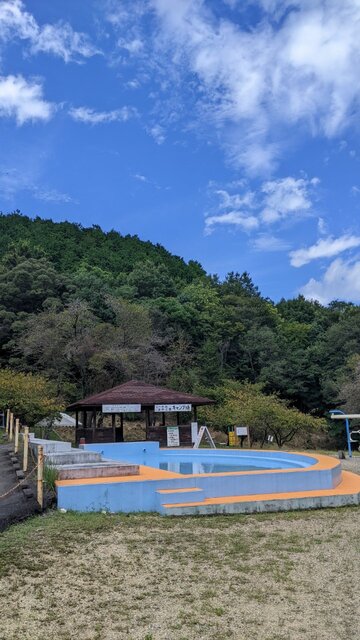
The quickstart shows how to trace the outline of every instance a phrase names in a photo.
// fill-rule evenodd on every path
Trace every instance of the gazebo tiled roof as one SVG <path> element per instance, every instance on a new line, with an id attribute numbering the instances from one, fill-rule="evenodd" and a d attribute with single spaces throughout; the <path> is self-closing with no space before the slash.
<path id="1" fill-rule="evenodd" d="M 100 407 L 104 404 L 140 404 L 144 407 L 149 408 L 156 404 L 177 404 L 188 403 L 197 406 L 214 404 L 214 401 L 208 398 L 194 395 L 187 393 L 159 387 L 139 381 L 133 380 L 125 383 L 86 398 L 76 402 L 67 407 L 68 411 L 81 410 L 86 410 L 92 408 Z"/>

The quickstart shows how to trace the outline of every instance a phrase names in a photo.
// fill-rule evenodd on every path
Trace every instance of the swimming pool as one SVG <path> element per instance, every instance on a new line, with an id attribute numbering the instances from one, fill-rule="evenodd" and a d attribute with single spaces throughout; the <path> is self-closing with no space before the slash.
<path id="1" fill-rule="evenodd" d="M 125 461 L 182 475 L 215 474 L 273 469 L 290 469 L 303 468 L 315 463 L 317 459 L 308 457 L 280 452 L 254 451 L 245 450 L 181 449 L 161 449 L 157 442 L 110 444 L 102 445 L 88 445 L 86 448 L 98 451 L 107 459 Z"/>
<path id="2" fill-rule="evenodd" d="M 181 515 L 192 513 L 224 513 L 247 512 L 254 510 L 271 510 L 280 503 L 288 508 L 307 508 L 298 505 L 312 505 L 335 506 L 339 504 L 332 494 L 342 481 L 341 461 L 325 456 L 282 451 L 203 449 L 160 449 L 158 442 L 131 442 L 133 443 L 95 444 L 84 445 L 85 449 L 99 452 L 107 460 L 129 462 L 138 465 L 138 474 L 57 481 L 58 504 L 60 508 L 82 511 L 97 511 L 102 510 L 116 512 L 157 511 L 162 514 Z M 351 495 L 351 500 L 359 499 Z"/>

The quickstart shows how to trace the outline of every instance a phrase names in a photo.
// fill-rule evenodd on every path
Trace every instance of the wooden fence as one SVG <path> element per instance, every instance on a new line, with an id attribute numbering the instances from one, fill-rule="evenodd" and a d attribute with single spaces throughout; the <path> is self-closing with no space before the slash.
<path id="1" fill-rule="evenodd" d="M 5 436 L 13 447 L 13 451 L 18 460 L 23 472 L 24 476 L 19 482 L 9 489 L 4 495 L 0 496 L 0 499 L 5 497 L 28 480 L 28 478 L 36 473 L 36 495 L 39 506 L 43 510 L 44 496 L 44 454 L 42 445 L 37 447 L 37 459 L 34 458 L 30 444 L 29 431 L 29 426 L 21 424 L 20 419 L 16 417 L 9 407 L 6 411 L 5 430 Z M 29 469 L 29 459 L 32 462 L 30 472 Z"/>

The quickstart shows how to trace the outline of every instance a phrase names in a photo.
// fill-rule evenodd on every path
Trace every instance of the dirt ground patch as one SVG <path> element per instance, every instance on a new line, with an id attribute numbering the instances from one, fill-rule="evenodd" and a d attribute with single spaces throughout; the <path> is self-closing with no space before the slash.
<path id="1" fill-rule="evenodd" d="M 359 529 L 360 509 L 355 507 L 295 513 L 184 518 L 167 518 L 152 514 L 138 515 L 71 514 L 49 513 L 13 527 L 0 536 L 0 640 L 6 640 L 159 640 L 298 640 L 351 640 L 357 638 L 360 585 L 360 548 Z"/>

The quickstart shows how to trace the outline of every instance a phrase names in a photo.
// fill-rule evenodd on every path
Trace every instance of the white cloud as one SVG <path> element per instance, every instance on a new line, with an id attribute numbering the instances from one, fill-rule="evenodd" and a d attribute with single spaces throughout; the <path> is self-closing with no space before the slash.
<path id="1" fill-rule="evenodd" d="M 318 179 L 298 178 L 289 177 L 263 182 L 257 193 L 247 188 L 246 183 L 239 183 L 243 190 L 232 193 L 228 190 L 217 188 L 211 192 L 211 196 L 216 195 L 220 200 L 216 207 L 216 215 L 211 215 L 206 218 L 206 230 L 212 229 L 219 224 L 233 225 L 248 231 L 258 228 L 260 225 L 267 226 L 279 223 L 289 217 L 299 220 L 309 216 L 312 210 L 312 197 L 314 189 L 318 183 Z M 225 210 L 225 214 L 221 213 Z"/>
<path id="2" fill-rule="evenodd" d="M 290 215 L 303 215 L 311 209 L 312 205 L 310 197 L 310 188 L 318 183 L 318 179 L 309 180 L 304 178 L 296 179 L 291 176 L 286 178 L 265 182 L 262 187 L 262 191 L 264 194 L 264 207 L 261 213 L 262 220 L 267 223 L 272 223 L 277 221 Z"/>
<path id="3" fill-rule="evenodd" d="M 74 120 L 94 125 L 99 124 L 113 122 L 117 121 L 124 122 L 135 116 L 137 112 L 134 108 L 125 106 L 119 109 L 108 111 L 96 111 L 90 108 L 81 106 L 83 107 L 73 108 L 69 109 L 69 114 Z"/>
<path id="4" fill-rule="evenodd" d="M 70 195 L 37 184 L 39 177 L 39 172 L 38 167 L 31 166 L 28 157 L 19 170 L 12 167 L 0 167 L 0 196 L 7 200 L 13 200 L 20 192 L 28 192 L 36 199 L 48 202 L 61 203 L 72 203 L 76 202 Z"/>
<path id="5" fill-rule="evenodd" d="M 0 167 L 0 196 L 5 199 L 9 200 L 12 199 L 15 194 L 20 191 L 29 188 L 29 177 L 24 169 L 20 172 L 13 168 L 7 167 Z"/>
<path id="6" fill-rule="evenodd" d="M 138 26 L 135 41 L 142 42 L 148 55 L 147 65 L 153 77 L 158 74 L 160 91 L 164 86 L 162 108 L 167 98 L 171 102 L 172 96 L 166 96 L 169 87 L 186 87 L 187 116 L 197 120 L 198 128 L 210 127 L 234 164 L 243 166 L 250 173 L 272 172 L 280 155 L 284 153 L 289 135 L 298 133 L 331 137 L 339 135 L 358 118 L 360 99 L 360 77 L 357 70 L 360 57 L 360 39 L 357 34 L 360 17 L 360 0 L 259 0 L 255 3 L 263 9 L 259 19 L 249 27 L 241 12 L 232 19 L 212 10 L 216 4 L 198 0 L 151 0 L 147 2 L 122 2 L 119 8 L 112 4 L 112 22 L 126 43 L 129 31 L 133 42 L 131 27 Z M 139 27 L 147 6 L 150 18 L 157 17 L 157 24 L 151 23 L 151 30 Z"/>
<path id="7" fill-rule="evenodd" d="M 150 182 L 148 178 L 145 176 L 141 174 L 133 174 L 132 177 L 137 180 L 144 183 L 148 183 Z"/>
<path id="8" fill-rule="evenodd" d="M 118 46 L 123 49 L 124 49 L 130 54 L 135 55 L 137 54 L 143 49 L 144 45 L 143 41 L 139 38 L 136 37 L 130 40 L 126 40 L 121 38 L 118 41 Z"/>
<path id="9" fill-rule="evenodd" d="M 304 295 L 307 299 L 314 299 L 323 304 L 328 304 L 330 301 L 338 299 L 360 303 L 360 261 L 351 262 L 345 262 L 339 258 L 332 262 L 326 271 L 322 279 L 318 280 L 313 278 L 305 285 L 300 289 L 300 293 Z"/>
<path id="10" fill-rule="evenodd" d="M 125 83 L 125 87 L 129 88 L 130 89 L 138 89 L 141 85 L 140 81 L 136 78 L 132 79 Z"/>
<path id="11" fill-rule="evenodd" d="M 288 242 L 278 237 L 266 234 L 261 234 L 252 241 L 252 246 L 256 251 L 265 252 L 270 252 L 287 251 L 290 247 Z"/>
<path id="12" fill-rule="evenodd" d="M 338 238 L 329 237 L 321 239 L 315 244 L 307 248 L 295 250 L 290 253 L 290 264 L 295 267 L 300 267 L 316 259 L 333 257 L 349 249 L 359 247 L 360 245 L 360 237 L 358 236 L 344 235 Z"/>
<path id="13" fill-rule="evenodd" d="M 0 39 L 6 42 L 17 38 L 28 41 L 30 45 L 30 53 L 37 53 L 42 52 L 49 53 L 61 57 L 66 62 L 79 58 L 88 58 L 101 52 L 92 45 L 86 34 L 74 31 L 68 23 L 64 22 L 59 22 L 55 24 L 47 24 L 40 26 L 32 15 L 26 11 L 24 2 L 21 0 L 2 0 L 0 4 Z"/>
<path id="14" fill-rule="evenodd" d="M 37 81 L 26 80 L 22 75 L 17 76 L 10 75 L 6 77 L 0 77 L 0 117 L 14 117 L 19 125 L 21 125 L 28 121 L 40 120 L 45 121 L 49 120 L 53 112 L 54 108 L 52 104 L 43 99 L 43 92 L 42 85 Z"/>
<path id="15" fill-rule="evenodd" d="M 33 194 L 36 199 L 48 202 L 61 203 L 72 203 L 76 202 L 71 196 L 65 193 L 60 192 L 54 189 L 46 189 L 35 186 L 31 189 Z"/>
<path id="16" fill-rule="evenodd" d="M 137 173 L 135 174 L 131 174 L 131 177 L 136 180 L 140 182 L 158 190 L 168 190 L 171 188 L 168 186 L 162 186 L 156 182 L 150 179 L 146 176 L 142 174 Z"/>
<path id="17" fill-rule="evenodd" d="M 319 217 L 318 220 L 318 226 L 317 224 L 319 234 L 323 235 L 324 234 L 327 232 L 327 224 L 325 220 L 321 217 Z"/>
<path id="18" fill-rule="evenodd" d="M 237 193 L 231 194 L 227 191 L 223 189 L 219 189 L 214 192 L 222 199 L 219 205 L 220 209 L 233 208 L 238 209 L 242 207 L 254 207 L 255 193 L 251 191 L 246 191 L 242 194 Z"/>
<path id="19" fill-rule="evenodd" d="M 215 225 L 230 225 L 234 227 L 239 227 L 243 230 L 250 231 L 257 228 L 259 224 L 258 219 L 254 216 L 248 216 L 237 211 L 230 211 L 227 213 L 219 215 L 209 216 L 205 219 L 205 234 L 208 235 L 212 232 Z"/>
<path id="20" fill-rule="evenodd" d="M 161 125 L 157 124 L 148 129 L 148 132 L 158 145 L 159 145 L 163 144 L 166 138 L 165 135 L 165 131 L 164 129 Z"/>

